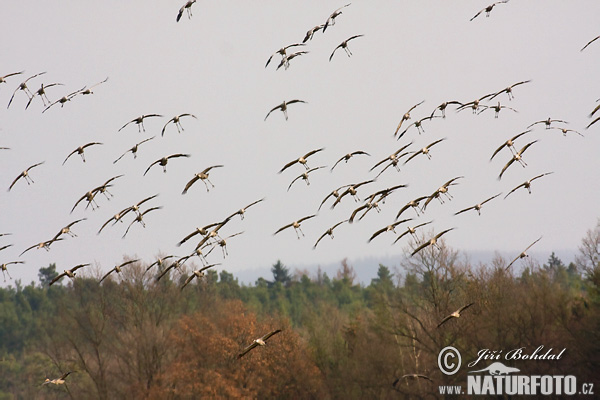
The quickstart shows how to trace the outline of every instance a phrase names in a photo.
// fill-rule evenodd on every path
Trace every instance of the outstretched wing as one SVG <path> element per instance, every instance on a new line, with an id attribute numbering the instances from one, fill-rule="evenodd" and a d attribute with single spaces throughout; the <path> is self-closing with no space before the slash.
<path id="1" fill-rule="evenodd" d="M 281 329 L 277 329 L 265 335 L 261 338 L 263 341 L 267 341 L 268 339 L 276 334 L 281 332 L 282 331 Z"/>
<path id="2" fill-rule="evenodd" d="M 65 276 L 66 276 L 66 272 L 65 274 L 64 272 L 60 274 L 50 281 L 49 286 L 53 285 L 56 282 Z"/>
<path id="3" fill-rule="evenodd" d="M 182 190 L 182 194 L 186 194 L 189 188 L 196 182 L 200 179 L 198 175 L 195 175 L 186 185 L 183 191 Z"/>
<path id="4" fill-rule="evenodd" d="M 252 344 L 243 349 L 241 353 L 238 354 L 237 358 L 239 359 L 241 358 L 253 349 L 258 346 L 258 343 L 254 342 Z"/>

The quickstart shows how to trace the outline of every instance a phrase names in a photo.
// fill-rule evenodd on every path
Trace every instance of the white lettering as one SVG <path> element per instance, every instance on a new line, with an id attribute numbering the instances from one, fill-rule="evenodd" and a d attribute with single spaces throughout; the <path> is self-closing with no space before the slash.
<path id="1" fill-rule="evenodd" d="M 553 388 L 552 381 L 552 377 L 550 376 L 546 375 L 541 377 L 541 392 L 543 395 L 547 395 L 552 394 Z"/>
<path id="2" fill-rule="evenodd" d="M 493 378 L 491 375 L 485 375 L 484 378 L 483 382 L 482 393 L 480 394 L 489 395 L 493 395 L 495 394 Z"/>
<path id="3" fill-rule="evenodd" d="M 518 394 L 524 394 L 529 395 L 530 393 L 529 382 L 530 378 L 527 376 L 519 375 L 521 376 L 517 376 L 518 380 Z"/>
<path id="4" fill-rule="evenodd" d="M 564 377 L 562 376 L 554 376 L 555 383 L 556 389 L 555 394 L 559 395 L 562 394 L 562 381 Z"/>
<path id="5" fill-rule="evenodd" d="M 517 381 L 518 377 L 516 376 L 507 376 L 505 379 L 505 393 L 508 395 L 516 395 L 518 392 L 518 388 Z"/>
<path id="6" fill-rule="evenodd" d="M 467 379 L 468 389 L 468 394 L 471 395 L 480 395 L 481 393 L 481 375 L 468 375 Z"/>
<path id="7" fill-rule="evenodd" d="M 570 395 L 571 395 L 575 394 L 576 390 L 576 377 L 574 376 L 566 376 L 564 380 L 564 390 L 565 394 Z"/>
<path id="8" fill-rule="evenodd" d="M 539 376 L 531 376 L 530 379 L 530 384 L 531 394 L 534 395 L 537 393 L 537 387 L 541 386 L 540 385 L 539 379 L 538 381 Z"/>

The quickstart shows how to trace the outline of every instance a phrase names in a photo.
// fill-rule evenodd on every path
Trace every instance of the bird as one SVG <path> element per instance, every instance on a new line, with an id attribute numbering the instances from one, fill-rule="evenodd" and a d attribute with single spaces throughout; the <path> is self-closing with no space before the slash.
<path id="1" fill-rule="evenodd" d="M 89 87 L 84 87 L 84 88 L 80 90 L 80 94 L 84 95 L 88 95 L 93 94 L 92 89 L 108 81 L 109 78 L 108 77 L 104 79 L 104 80 L 93 85 L 88 88 Z"/>
<path id="2" fill-rule="evenodd" d="M 586 126 L 586 129 L 590 128 L 591 126 L 600 120 L 600 117 L 599 117 L 595 119 Z"/>
<path id="3" fill-rule="evenodd" d="M 514 147 L 514 141 L 520 137 L 532 131 L 530 130 L 526 130 L 516 135 L 509 139 L 504 143 L 496 149 L 490 158 L 490 161 L 505 147 L 509 148 L 513 154 L 517 153 Z"/>
<path id="4" fill-rule="evenodd" d="M 326 22 L 323 27 L 323 31 L 324 33 L 328 26 L 332 26 L 335 25 L 335 20 L 338 16 L 342 14 L 342 9 L 351 5 L 351 3 L 349 3 L 337 9 L 333 12 L 330 15 L 327 19 Z"/>
<path id="5" fill-rule="evenodd" d="M 341 159 L 337 160 L 330 170 L 331 173 L 335 167 L 343 160 L 346 164 L 353 156 L 358 155 L 365 155 L 370 156 L 370 154 L 366 152 L 361 150 L 358 150 L 351 153 L 348 153 L 340 158 Z"/>
<path id="6" fill-rule="evenodd" d="M 563 120 L 547 118 L 549 119 L 545 120 L 537 121 L 529 125 L 527 128 L 528 129 L 532 127 L 537 124 L 545 124 L 547 130 L 551 128 L 551 123 L 553 122 L 564 123 L 568 123 L 568 122 Z"/>
<path id="7" fill-rule="evenodd" d="M 444 202 L 441 195 L 445 195 L 449 200 L 452 199 L 452 195 L 450 195 L 448 187 L 458 184 L 454 181 L 465 177 L 459 176 L 449 180 L 433 192 L 427 199 L 423 206 L 421 211 L 424 212 L 428 204 L 436 197 L 443 205 Z"/>
<path id="8" fill-rule="evenodd" d="M 515 154 L 513 156 L 507 163 L 503 168 L 501 172 L 498 177 L 498 180 L 500 180 L 502 176 L 509 166 L 516 161 L 518 161 L 524 168 L 527 164 L 522 160 L 522 154 L 533 144 L 537 142 L 537 140 L 536 140 L 527 144 L 522 148 Z"/>
<path id="9" fill-rule="evenodd" d="M 62 238 L 57 238 L 59 239 L 53 239 L 35 244 L 29 247 L 22 252 L 19 256 L 20 257 L 24 254 L 30 250 L 35 249 L 39 249 L 43 248 L 48 251 L 50 246 L 53 242 L 63 240 Z"/>
<path id="10" fill-rule="evenodd" d="M 373 233 L 371 237 L 368 240 L 369 243 L 375 238 L 381 234 L 383 233 L 392 231 L 392 232 L 396 233 L 396 232 L 395 228 L 399 225 L 409 221 L 413 219 L 411 218 L 407 218 L 409 219 L 404 219 L 393 223 L 382 228 Z"/>
<path id="11" fill-rule="evenodd" d="M 437 246 L 437 242 L 440 237 L 446 233 L 452 230 L 457 229 L 455 228 L 449 228 L 439 233 L 432 238 L 430 240 L 423 243 L 414 250 L 411 254 L 411 256 L 413 256 L 417 253 L 425 248 L 431 246 L 440 248 L 438 244 Z"/>
<path id="12" fill-rule="evenodd" d="M 0 270 L 1 270 L 3 274 L 4 282 L 6 282 L 5 272 L 9 277 L 11 280 L 12 278 L 8 272 L 7 266 L 9 265 L 18 264 L 23 264 L 26 262 L 22 261 L 13 261 L 1 264 L 0 265 Z"/>
<path id="13" fill-rule="evenodd" d="M 240 215 L 240 216 L 243 221 L 245 214 L 246 210 L 250 207 L 265 200 L 265 198 L 264 198 L 257 200 L 240 209 L 229 216 L 228 219 L 230 219 L 234 217 L 236 215 Z"/>
<path id="14" fill-rule="evenodd" d="M 99 207 L 97 203 L 95 201 L 95 197 L 100 191 L 102 187 L 100 186 L 99 186 L 87 192 L 78 199 L 72 208 L 70 212 L 72 214 L 74 210 L 81 201 L 86 200 L 87 204 L 86 209 L 91 205 L 92 206 L 92 210 L 94 210 Z"/>
<path id="15" fill-rule="evenodd" d="M 532 243 L 519 254 L 516 258 L 511 261 L 505 269 L 506 270 L 512 266 L 514 264 L 513 263 L 522 258 L 529 257 L 529 255 L 525 252 L 529 249 L 539 241 L 543 238 L 542 237 L 541 235 L 539 238 Z"/>
<path id="16" fill-rule="evenodd" d="M 360 35 L 354 35 L 343 41 L 334 49 L 329 58 L 329 61 L 331 61 L 337 49 L 342 48 L 344 49 L 348 57 L 349 57 L 353 54 L 352 53 L 348 47 L 348 42 L 354 39 L 365 36 L 362 34 L 358 34 Z"/>
<path id="17" fill-rule="evenodd" d="M 184 157 L 188 158 L 192 155 L 187 154 L 183 154 L 177 153 L 179 154 L 174 154 L 164 157 L 161 158 L 150 164 L 144 173 L 143 176 L 145 176 L 152 166 L 158 164 L 162 166 L 163 168 L 163 172 L 166 173 L 166 166 L 168 162 L 169 159 L 174 158 Z"/>
<path id="18" fill-rule="evenodd" d="M 109 271 L 100 279 L 99 284 L 105 279 L 113 272 L 120 273 L 122 272 L 122 268 L 126 266 L 134 263 L 139 261 L 139 259 L 135 259 L 133 260 L 129 260 L 121 264 L 117 265 Z"/>
<path id="19" fill-rule="evenodd" d="M 296 57 L 310 53 L 307 51 L 300 51 L 287 55 L 283 56 L 279 64 L 276 69 L 277 70 L 278 70 L 283 66 L 286 71 L 290 66 L 289 62 Z"/>
<path id="20" fill-rule="evenodd" d="M 140 145 L 151 140 L 155 138 L 155 136 L 152 137 L 147 139 L 146 139 L 136 144 L 131 148 L 124 153 L 118 158 L 114 161 L 113 160 L 113 164 L 114 164 L 120 160 L 122 158 L 128 153 L 131 152 L 133 155 L 134 159 L 137 158 L 137 152 Z"/>
<path id="21" fill-rule="evenodd" d="M 223 258 L 225 258 L 227 254 L 228 256 L 227 246 L 226 248 L 227 244 L 226 240 L 244 233 L 244 231 L 242 231 L 228 236 L 217 241 L 216 245 L 215 246 L 217 245 L 222 248 Z"/>
<path id="22" fill-rule="evenodd" d="M 84 154 L 84 150 L 88 147 L 95 145 L 103 145 L 103 143 L 97 142 L 91 142 L 80 146 L 71 152 L 65 159 L 62 164 L 63 166 L 69 158 L 74 154 L 76 153 L 80 155 L 84 163 L 85 162 L 86 162 Z"/>
<path id="23" fill-rule="evenodd" d="M 65 384 L 65 381 L 68 375 L 72 373 L 72 371 L 71 371 L 64 373 L 61 377 L 54 379 L 50 380 L 49 378 L 46 378 L 42 385 L 50 384 L 59 385 Z"/>
<path id="24" fill-rule="evenodd" d="M 432 223 L 434 221 L 427 221 L 429 222 L 422 223 L 417 225 L 413 227 L 408 226 L 406 230 L 401 234 L 397 237 L 393 243 L 394 244 L 400 240 L 403 237 L 408 234 L 411 234 L 415 240 L 418 240 L 418 237 L 416 235 L 416 229 L 418 228 Z"/>
<path id="25" fill-rule="evenodd" d="M 396 216 L 396 219 L 398 219 L 402 213 L 408 209 L 409 208 L 413 208 L 417 214 L 417 216 L 420 216 L 418 208 L 419 204 L 422 200 L 426 199 L 430 196 L 422 196 L 410 201 L 400 209 Z"/>
<path id="26" fill-rule="evenodd" d="M 106 193 L 108 188 L 113 185 L 108 184 L 115 179 L 116 179 L 124 175 L 119 175 L 111 178 L 102 185 L 94 188 L 87 192 L 76 201 L 75 204 L 71 210 L 71 215 L 78 204 L 85 200 L 89 203 L 85 206 L 86 210 L 91 204 L 93 210 L 99 207 L 95 200 L 96 195 L 99 193 Z"/>
<path id="27" fill-rule="evenodd" d="M 476 114 L 479 110 L 480 105 L 481 101 L 482 101 L 488 97 L 490 97 L 495 93 L 491 93 L 474 100 L 473 101 L 461 104 L 456 110 L 458 112 L 471 108 L 473 114 Z"/>
<path id="28" fill-rule="evenodd" d="M 93 190 L 97 193 L 102 193 L 107 199 L 111 199 L 107 196 L 107 192 L 111 197 L 115 197 L 108 191 L 108 187 L 114 186 L 109 183 L 112 182 L 112 181 L 123 176 L 123 174 L 120 174 L 109 179 L 101 185 Z"/>
<path id="29" fill-rule="evenodd" d="M 393 167 L 397 170 L 396 171 L 400 172 L 399 164 L 400 160 L 400 158 L 409 154 L 411 153 L 409 152 L 405 152 L 399 156 L 395 159 L 389 161 L 387 165 L 376 175 L 375 179 L 378 179 L 388 168 Z"/>
<path id="30" fill-rule="evenodd" d="M 33 75 L 29 77 L 21 83 L 19 85 L 14 91 L 11 97 L 7 106 L 7 110 L 9 108 L 13 100 L 15 95 L 18 91 L 22 91 L 27 95 L 28 99 L 29 99 L 35 95 L 29 90 L 27 86 L 27 82 L 32 79 L 38 76 L 45 74 L 47 72 L 42 72 Z"/>
<path id="31" fill-rule="evenodd" d="M 212 223 L 203 227 L 199 228 L 197 228 L 191 233 L 186 236 L 180 241 L 177 244 L 178 248 L 180 246 L 193 237 L 198 234 L 202 236 L 206 236 L 210 233 L 209 229 L 213 227 L 218 226 L 217 232 L 229 219 L 225 220 L 220 222 Z"/>
<path id="32" fill-rule="evenodd" d="M 333 232 L 335 228 L 344 223 L 349 222 L 349 220 L 344 220 L 335 224 L 326 230 L 317 240 L 313 247 L 315 250 L 318 244 L 324 237 L 328 235 L 333 239 L 334 239 L 334 237 Z"/>
<path id="33" fill-rule="evenodd" d="M 176 18 L 176 22 L 179 22 L 183 14 L 184 10 L 186 10 L 187 11 L 188 19 L 191 19 L 192 15 L 191 9 L 192 5 L 197 1 L 195 0 L 188 0 L 179 10 Z"/>
<path id="34" fill-rule="evenodd" d="M 74 279 L 75 275 L 75 271 L 79 269 L 91 265 L 89 264 L 79 264 L 72 268 L 67 270 L 64 270 L 64 272 L 60 274 L 50 281 L 49 286 L 50 286 L 62 278 L 66 276 L 67 276 L 72 279 Z"/>
<path id="35" fill-rule="evenodd" d="M 339 191 L 342 189 L 352 186 L 351 184 L 347 184 L 349 185 L 344 185 L 339 187 L 335 189 L 324 198 L 320 204 L 318 208 L 318 210 L 320 210 L 322 206 L 329 198 L 333 196 L 336 199 L 341 196 L 340 195 Z"/>
<path id="36" fill-rule="evenodd" d="M 455 213 L 454 215 L 458 215 L 467 211 L 472 210 L 476 210 L 478 213 L 478 215 L 481 215 L 481 211 L 480 211 L 483 205 L 484 204 L 494 199 L 502 194 L 503 193 L 499 193 L 475 205 L 461 210 Z"/>
<path id="37" fill-rule="evenodd" d="M 0 76 L 0 83 L 7 83 L 6 78 L 13 76 L 15 76 L 24 73 L 24 71 L 19 71 L 21 72 L 16 72 L 7 74 L 3 76 Z"/>
<path id="38" fill-rule="evenodd" d="M 506 93 L 508 96 L 509 100 L 515 99 L 514 98 L 514 96 L 512 92 L 512 89 L 517 86 L 531 82 L 531 80 L 524 80 L 526 81 L 521 81 L 511 85 L 495 93 L 494 95 L 489 98 L 490 101 L 502 93 Z"/>
<path id="39" fill-rule="evenodd" d="M 199 180 L 203 180 L 202 181 L 205 185 L 207 193 L 208 191 L 209 193 L 209 188 L 206 182 L 208 182 L 213 188 L 215 187 L 209 179 L 209 171 L 214 168 L 219 168 L 224 166 L 222 165 L 214 165 L 206 168 L 202 171 L 198 173 L 196 173 L 192 179 L 187 183 L 183 191 L 182 190 L 182 194 L 186 194 L 189 189 L 193 184 Z"/>
<path id="40" fill-rule="evenodd" d="M 285 100 L 280 104 L 274 107 L 269 111 L 264 120 L 266 121 L 266 120 L 271 113 L 276 110 L 279 109 L 283 112 L 284 115 L 286 120 L 288 120 L 288 116 L 287 109 L 288 105 L 296 103 L 306 103 L 308 102 L 302 100 L 294 99 L 295 100 L 285 101 Z"/>
<path id="41" fill-rule="evenodd" d="M 414 374 L 406 374 L 401 377 L 396 379 L 392 384 L 392 386 L 396 387 L 396 386 L 400 381 L 402 379 L 406 379 L 410 378 L 415 379 L 419 379 L 419 378 L 431 381 L 432 382 L 434 381 L 426 375 L 413 373 Z"/>
<path id="42" fill-rule="evenodd" d="M 447 106 L 454 104 L 460 105 L 459 106 L 459 107 L 463 105 L 464 104 L 458 101 L 445 101 L 436 107 L 433 111 L 430 116 L 433 117 L 436 111 L 440 110 L 442 114 L 442 118 L 446 118 L 445 109 L 446 111 Z"/>
<path id="43" fill-rule="evenodd" d="M 432 116 L 425 117 L 418 120 L 412 123 L 405 128 L 398 136 L 397 140 L 398 140 L 403 137 L 406 132 L 413 126 L 417 128 L 418 133 L 420 134 L 424 133 L 424 129 L 423 129 L 422 125 L 424 121 L 433 119 L 434 118 L 441 118 L 438 116 L 430 115 Z"/>
<path id="44" fill-rule="evenodd" d="M 215 245 L 214 245 L 205 253 L 204 254 L 203 249 L 199 248 L 196 248 L 190 255 L 186 256 L 186 259 L 196 256 L 200 259 L 203 266 L 209 265 L 206 259 L 206 258 L 212 251 L 215 247 Z"/>
<path id="45" fill-rule="evenodd" d="M 145 223 L 143 220 L 143 216 L 148 213 L 152 211 L 162 209 L 162 205 L 157 207 L 152 207 L 146 210 L 142 213 L 137 214 L 135 219 L 130 223 L 125 232 L 122 238 L 125 238 L 131 227 L 135 222 L 139 222 L 145 229 Z"/>
<path id="46" fill-rule="evenodd" d="M 395 138 L 403 123 L 411 118 L 410 113 L 413 110 L 424 102 L 424 100 L 420 102 L 411 107 L 402 117 L 394 133 L 394 136 Z"/>
<path id="47" fill-rule="evenodd" d="M 141 132 L 142 128 L 145 133 L 145 128 L 143 123 L 144 119 L 151 117 L 163 117 L 162 115 L 156 114 L 145 114 L 147 115 L 142 115 L 128 122 L 119 129 L 118 132 L 119 132 L 127 126 L 132 123 L 134 123 L 138 125 L 138 132 Z"/>
<path id="48" fill-rule="evenodd" d="M 131 209 L 130 207 L 129 207 L 116 214 L 106 221 L 101 227 L 97 233 L 99 235 L 101 232 L 108 224 L 109 223 L 114 220 L 114 223 L 120 221 L 122 222 L 123 215 L 132 210 Z"/>
<path id="49" fill-rule="evenodd" d="M 35 182 L 33 180 L 29 175 L 29 171 L 34 168 L 45 163 L 44 162 L 43 160 L 42 162 L 34 164 L 30 166 L 22 172 L 15 178 L 11 184 L 8 189 L 9 192 L 12 188 L 20 178 L 24 178 L 28 185 Z"/>
<path id="50" fill-rule="evenodd" d="M 380 165 L 388 161 L 392 162 L 392 163 L 396 162 L 394 165 L 399 172 L 399 166 L 398 168 L 397 163 L 398 159 L 406 155 L 411 154 L 408 152 L 404 152 L 406 153 L 400 154 L 400 153 L 407 148 L 412 145 L 412 141 L 408 144 L 403 146 L 393 153 L 392 154 L 376 163 L 369 171 L 370 172 L 372 171 Z"/>
<path id="51" fill-rule="evenodd" d="M 41 98 L 43 102 L 43 106 L 45 107 L 50 104 L 51 104 L 51 102 L 48 98 L 46 93 L 46 89 L 55 86 L 64 85 L 61 83 L 54 83 L 46 85 L 45 86 L 42 82 L 40 89 L 39 89 L 30 97 L 25 109 L 28 109 L 29 106 L 35 97 L 36 95 L 40 97 Z"/>
<path id="52" fill-rule="evenodd" d="M 460 317 L 462 312 L 476 303 L 472 302 L 462 307 L 456 311 L 453 312 L 444 318 L 437 326 L 438 328 L 443 324 L 453 318 L 458 318 Z"/>
<path id="53" fill-rule="evenodd" d="M 161 132 L 161 136 L 164 136 L 165 130 L 169 123 L 174 123 L 178 131 L 178 133 L 180 133 L 185 130 L 184 129 L 180 122 L 180 118 L 187 116 L 193 117 L 194 119 L 198 119 L 195 115 L 187 113 L 183 113 L 175 116 L 168 121 L 167 122 L 163 127 Z"/>
<path id="54" fill-rule="evenodd" d="M 157 260 L 152 263 L 146 268 L 146 272 L 147 272 L 153 267 L 156 265 L 157 266 L 160 268 L 162 268 L 166 260 L 176 257 L 175 255 L 166 255 L 168 256 L 158 257 Z"/>
<path id="55" fill-rule="evenodd" d="M 365 202 L 365 203 L 360 206 L 353 211 L 348 221 L 349 223 L 353 223 L 355 218 L 360 211 L 365 210 L 363 214 L 359 218 L 359 222 L 366 214 L 366 213 L 372 209 L 374 209 L 378 212 L 380 212 L 380 208 L 378 202 L 379 201 L 372 198 L 368 198 Z"/>
<path id="56" fill-rule="evenodd" d="M 486 14 L 486 17 L 489 17 L 490 13 L 495 6 L 499 4 L 507 3 L 510 0 L 504 0 L 496 2 L 495 2 L 487 6 L 481 10 L 470 19 L 471 22 L 483 12 L 487 13 Z"/>
<path id="57" fill-rule="evenodd" d="M 300 235 L 299 237 L 298 230 L 303 235 L 301 236 L 305 236 L 302 230 L 301 229 L 301 223 L 306 220 L 307 220 L 316 216 L 316 214 L 306 216 L 299 219 L 280 228 L 272 235 L 275 235 L 284 230 L 288 228 L 293 227 L 296 233 L 298 239 L 300 239 Z"/>
<path id="58" fill-rule="evenodd" d="M 359 200 L 356 189 L 357 189 L 361 186 L 374 182 L 373 178 L 369 180 L 354 184 L 351 184 L 340 196 L 336 198 L 335 202 L 332 204 L 331 209 L 335 208 L 335 206 L 341 202 L 342 198 L 348 194 L 352 195 L 354 199 L 358 202 Z"/>
<path id="59" fill-rule="evenodd" d="M 264 346 L 266 345 L 266 341 L 274 335 L 281 332 L 283 330 L 279 329 L 277 329 L 265 335 L 260 338 L 256 339 L 248 346 L 241 351 L 237 356 L 238 359 L 242 358 L 245 355 L 253 349 L 258 346 Z"/>
<path id="60" fill-rule="evenodd" d="M 535 180 L 542 177 L 554 173 L 552 172 L 548 172 L 536 176 L 522 183 L 511 190 L 504 198 L 505 199 L 512 193 L 522 187 L 526 188 L 528 191 L 530 195 L 531 193 L 531 183 Z"/>
<path id="61" fill-rule="evenodd" d="M 215 227 L 204 235 L 200 242 L 196 245 L 195 249 L 197 250 L 202 248 L 203 247 L 205 243 L 212 239 L 217 241 L 222 239 L 219 235 L 218 231 L 226 224 L 230 221 L 230 217 L 229 217 L 218 223 Z"/>
<path id="62" fill-rule="evenodd" d="M 98 235 L 102 231 L 107 224 L 114 220 L 113 225 L 120 221 L 123 222 L 122 219 L 126 214 L 132 211 L 139 215 L 139 207 L 146 202 L 158 196 L 158 194 L 150 196 L 133 205 L 126 208 L 120 211 L 104 223 L 97 233 Z"/>
<path id="63" fill-rule="evenodd" d="M 361 210 L 365 210 L 363 214 L 359 217 L 359 221 L 363 219 L 370 210 L 375 209 L 378 213 L 380 210 L 379 203 L 385 204 L 386 198 L 394 191 L 400 188 L 404 188 L 409 186 L 401 184 L 375 192 L 368 196 L 367 197 L 364 204 L 355 209 L 351 215 L 348 223 L 353 223 L 355 217 Z"/>
<path id="64" fill-rule="evenodd" d="M 52 240 L 54 241 L 58 239 L 61 235 L 63 235 L 67 234 L 73 237 L 74 237 L 78 236 L 72 232 L 71 229 L 72 226 L 82 221 L 86 220 L 86 218 L 82 218 L 77 220 L 70 223 L 66 226 L 61 229 L 54 237 Z"/>
<path id="65" fill-rule="evenodd" d="M 442 138 L 435 141 L 429 144 L 421 149 L 417 151 L 412 152 L 413 154 L 405 161 L 403 165 L 405 165 L 411 160 L 420 154 L 422 154 L 426 155 L 428 159 L 431 159 L 431 155 L 429 153 L 430 148 L 436 144 L 446 140 L 446 138 Z"/>
<path id="66" fill-rule="evenodd" d="M 302 43 L 305 43 L 313 38 L 314 34 L 325 27 L 325 24 L 320 24 L 322 25 L 318 25 L 312 28 L 307 31 Z"/>
<path id="67" fill-rule="evenodd" d="M 281 48 L 271 55 L 268 59 L 265 65 L 265 69 L 268 66 L 272 59 L 276 54 L 280 54 L 282 56 L 282 62 L 284 62 L 283 60 L 284 60 L 287 54 L 287 49 L 288 49 L 292 47 L 305 46 L 305 44 L 303 43 L 294 43 L 292 44 L 291 44 Z M 287 70 L 287 65 L 286 68 Z"/>
<path id="68" fill-rule="evenodd" d="M 499 101 L 498 100 L 497 105 L 493 106 L 483 106 L 483 107 L 478 113 L 478 115 L 485 111 L 489 109 L 493 109 L 495 112 L 495 118 L 499 118 L 499 114 L 502 109 L 508 109 L 513 111 L 514 112 L 519 112 L 513 108 L 507 106 L 501 105 Z"/>
<path id="69" fill-rule="evenodd" d="M 600 36 L 596 36 L 596 37 L 589 41 L 586 45 L 582 47 L 580 51 L 586 50 L 584 49 L 586 48 L 591 44 L 597 40 L 600 39 Z M 0 82 L 2 81 L 0 78 Z"/>
<path id="70" fill-rule="evenodd" d="M 204 271 L 208 269 L 216 266 L 221 264 L 212 264 L 205 266 L 197 270 L 194 270 L 191 275 L 187 278 L 179 290 L 183 290 L 194 278 L 201 279 L 204 275 Z"/>
<path id="71" fill-rule="evenodd" d="M 288 192 L 294 183 L 300 179 L 303 179 L 306 183 L 308 187 L 310 185 L 309 176 L 310 173 L 320 169 L 325 168 L 325 166 L 318 166 L 320 167 L 311 168 L 295 178 L 289 185 L 287 189 Z"/>
<path id="72" fill-rule="evenodd" d="M 191 256 L 186 256 L 178 259 L 163 270 L 156 278 L 157 282 L 169 272 L 170 270 L 175 269 L 179 270 L 180 268 Z"/>
<path id="73" fill-rule="evenodd" d="M 572 129 L 563 128 L 559 127 L 552 127 L 549 129 L 560 130 L 563 134 L 564 137 L 565 135 L 566 137 L 567 133 L 572 132 L 584 137 L 584 135 L 577 131 Z"/>
<path id="74" fill-rule="evenodd" d="M 84 88 L 75 91 L 64 96 L 48 105 L 42 112 L 43 113 L 45 112 L 52 107 L 57 104 L 61 104 L 61 108 L 65 106 L 63 105 L 68 101 L 69 101 L 77 95 L 83 93 L 81 92 L 85 90 L 85 86 Z"/>
<path id="75" fill-rule="evenodd" d="M 292 166 L 297 163 L 303 165 L 306 170 L 309 170 L 309 166 L 307 164 L 307 158 L 319 152 L 324 150 L 324 148 L 318 148 L 320 149 L 315 149 L 308 152 L 302 156 L 285 164 L 278 173 L 279 174 L 280 174 L 288 168 Z"/>

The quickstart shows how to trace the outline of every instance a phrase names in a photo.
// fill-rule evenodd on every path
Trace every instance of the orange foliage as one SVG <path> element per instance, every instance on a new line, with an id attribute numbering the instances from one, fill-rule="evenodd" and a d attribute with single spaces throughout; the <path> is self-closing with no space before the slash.
<path id="1" fill-rule="evenodd" d="M 249 312 L 239 299 L 217 303 L 211 308 L 190 316 L 183 316 L 173 334 L 172 343 L 177 349 L 178 355 L 160 379 L 162 383 L 150 393 L 150 398 L 160 399 L 173 398 L 308 398 L 323 397 L 323 387 L 320 372 L 312 360 L 306 345 L 287 323 L 273 320 L 257 321 L 255 314 Z M 268 340 L 266 346 L 255 348 L 241 359 L 237 359 L 237 354 L 255 339 L 277 328 L 284 330 Z"/>

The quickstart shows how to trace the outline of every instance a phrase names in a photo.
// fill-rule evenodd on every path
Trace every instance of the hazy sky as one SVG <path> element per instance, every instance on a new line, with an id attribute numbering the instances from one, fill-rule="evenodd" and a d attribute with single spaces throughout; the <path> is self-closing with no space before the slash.
<path id="1" fill-rule="evenodd" d="M 427 234 L 454 227 L 444 238 L 451 247 L 463 251 L 497 251 L 515 255 L 540 236 L 535 252 L 576 250 L 586 231 L 596 225 L 600 201 L 600 123 L 585 130 L 600 94 L 600 41 L 579 50 L 598 34 L 599 1 L 511 1 L 469 21 L 488 1 L 353 1 L 324 33 L 319 31 L 301 50 L 310 52 L 291 61 L 290 69 L 275 71 L 281 56 L 277 55 L 265 70 L 267 58 L 282 46 L 301 41 L 309 28 L 324 23 L 331 12 L 347 3 L 331 1 L 199 1 L 192 6 L 193 17 L 174 21 L 182 1 L 6 2 L 0 27 L 0 75 L 25 70 L 0 85 L 0 148 L 0 169 L 0 233 L 13 233 L 0 239 L 0 245 L 15 245 L 0 252 L 0 263 L 22 259 L 26 264 L 8 267 L 11 276 L 26 283 L 37 278 L 38 269 L 55 261 L 59 270 L 90 262 L 106 272 L 127 255 L 151 263 L 159 253 L 183 256 L 193 251 L 196 238 L 179 248 L 174 245 L 194 229 L 222 219 L 250 202 L 265 197 L 265 201 L 249 209 L 243 221 L 237 216 L 220 231 L 222 236 L 245 232 L 228 240 L 228 258 L 217 247 L 208 258 L 230 272 L 271 266 L 278 258 L 292 268 L 370 257 L 403 257 L 411 238 L 405 237 L 392 247 L 396 235 L 387 232 L 368 244 L 371 233 L 393 222 L 397 212 L 407 201 L 431 193 L 452 177 L 465 176 L 450 192 L 455 198 L 443 204 L 433 200 L 422 217 L 409 210 L 402 216 L 415 218 L 409 225 L 434 220 Z M 391 195 L 378 213 L 372 211 L 360 222 L 338 226 L 334 241 L 326 236 L 313 251 L 314 242 L 327 228 L 348 217 L 359 204 L 348 196 L 333 211 L 326 205 L 301 227 L 307 236 L 298 241 L 292 228 L 272 236 L 279 227 L 315 212 L 325 196 L 338 186 L 375 178 L 368 170 L 377 162 L 411 141 L 413 151 L 441 138 L 447 139 L 431 148 L 431 161 L 421 154 L 397 172 L 390 167 L 374 183 L 359 188 L 359 197 L 400 183 L 409 185 Z M 423 99 L 404 126 L 431 113 L 444 100 L 468 102 L 523 80 L 532 82 L 515 88 L 512 102 L 505 93 L 494 99 L 519 111 L 502 110 L 497 120 L 491 109 L 479 115 L 448 109 L 446 118 L 425 122 L 422 136 L 412 127 L 399 142 L 392 136 L 404 112 Z M 586 135 L 568 134 L 539 125 L 517 141 L 517 148 L 537 140 L 523 155 L 527 168 L 514 163 L 499 182 L 497 176 L 512 154 L 505 148 L 490 163 L 489 158 L 497 147 L 532 123 L 549 117 L 570 122 L 566 126 Z M 36 97 L 26 111 L 27 96 L 19 90 L 8 110 L 5 106 L 21 81 L 43 70 L 47 73 L 27 82 L 32 91 L 51 83 L 63 83 L 46 91 L 51 100 L 110 77 L 89 96 L 79 96 L 42 114 L 42 100 Z M 164 207 L 145 216 L 146 228 L 135 223 L 125 239 L 121 238 L 134 215 L 96 235 L 101 225 L 118 211 L 156 193 L 160 195 L 143 207 Z M 100 208 L 94 211 L 81 204 L 69 215 L 71 208 L 84 193 L 121 173 L 110 190 L 114 197 L 95 196 Z M 322 146 L 326 149 L 309 158 L 309 167 L 328 166 L 310 175 L 310 186 L 299 180 L 287 191 L 289 183 L 305 170 L 298 164 L 277 175 L 286 163 Z M 79 218 L 88 218 L 71 229 L 79 236 L 51 244 L 51 251 L 33 250 L 19 257 L 24 248 L 52 238 L 63 226 Z M 194 174 L 215 163 L 225 165 L 209 174 L 215 186 L 209 193 L 199 181 L 184 196 L 180 193 Z M 151 162 L 172 153 L 188 153 L 191 157 L 170 160 L 165 175 L 158 165 L 142 176 Z M 170 123 L 163 138 L 160 131 L 169 118 L 181 113 L 193 113 L 198 119 L 184 118 L 182 134 Z M 31 171 L 32 186 L 20 179 L 9 193 L 5 190 L 23 169 L 42 160 L 46 162 Z M 523 188 L 503 199 L 512 188 L 539 173 L 555 172 L 533 183 L 531 196 Z M 474 211 L 455 216 L 455 212 L 501 192 L 502 196 L 483 206 L 481 217 Z M 269 109 L 291 98 L 308 102 L 289 106 L 289 121 L 277 110 L 264 120 Z M 134 123 L 119 132 L 119 128 L 140 114 L 164 114 L 163 118 L 147 118 L 143 134 Z M 92 141 L 105 143 L 86 149 L 86 163 L 76 154 L 62 166 L 63 159 L 76 147 Z M 329 63 L 331 51 L 345 39 L 358 33 L 365 36 L 349 42 L 352 58 L 339 49 Z M 332 173 L 328 169 L 343 155 L 358 149 L 372 154 L 340 163 Z M 136 143 L 153 136 L 157 137 L 140 147 L 137 160 L 130 153 L 114 165 L 113 161 Z"/>

